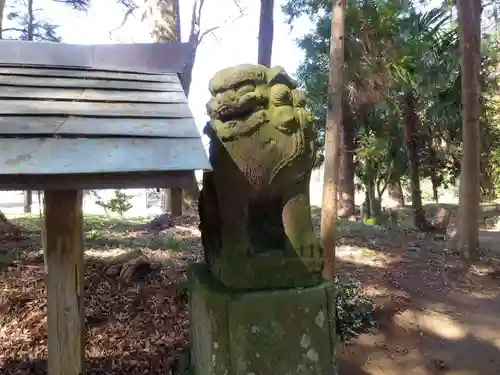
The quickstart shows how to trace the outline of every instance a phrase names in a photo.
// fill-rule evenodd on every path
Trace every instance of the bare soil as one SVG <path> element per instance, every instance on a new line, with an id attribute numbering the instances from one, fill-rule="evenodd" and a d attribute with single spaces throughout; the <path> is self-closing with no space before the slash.
<path id="1" fill-rule="evenodd" d="M 459 256 L 446 249 L 446 241 L 442 238 L 422 235 L 411 231 L 389 232 L 377 232 L 358 223 L 357 229 L 345 231 L 338 252 L 338 272 L 340 277 L 351 277 L 361 282 L 365 290 L 372 298 L 376 305 L 377 329 L 363 335 L 340 347 L 338 363 L 340 374 L 359 375 L 433 375 L 437 374 L 458 375 L 487 375 L 500 374 L 500 297 L 499 290 L 500 270 L 497 258 L 500 254 L 500 233 L 484 229 L 480 233 L 480 243 L 485 246 L 481 260 L 470 266 L 463 263 Z M 485 218 L 493 218 L 499 213 L 485 209 Z"/>

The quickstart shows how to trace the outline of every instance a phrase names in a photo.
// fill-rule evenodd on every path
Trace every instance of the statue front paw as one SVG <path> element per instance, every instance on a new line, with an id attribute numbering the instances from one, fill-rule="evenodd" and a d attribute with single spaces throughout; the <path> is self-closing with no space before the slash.
<path id="1" fill-rule="evenodd" d="M 305 239 L 301 241 L 297 250 L 298 254 L 301 258 L 308 259 L 322 259 L 323 255 L 323 250 L 320 245 L 320 243 L 317 237 Z"/>

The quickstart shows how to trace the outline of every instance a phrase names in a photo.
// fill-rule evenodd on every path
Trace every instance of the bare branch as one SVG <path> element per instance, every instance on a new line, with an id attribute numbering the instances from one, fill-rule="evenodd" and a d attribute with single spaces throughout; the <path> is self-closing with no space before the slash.
<path id="1" fill-rule="evenodd" d="M 109 32 L 109 35 L 112 39 L 113 35 L 112 34 L 116 32 L 122 28 L 126 23 L 128 20 L 130 16 L 135 16 L 135 12 L 142 9 L 141 18 L 144 18 L 144 15 L 146 11 L 148 4 L 148 0 L 143 0 L 143 3 L 139 6 L 133 2 L 122 3 L 127 9 L 127 10 L 119 26 Z"/>
<path id="2" fill-rule="evenodd" d="M 219 29 L 225 25 L 230 24 L 232 24 L 236 22 L 245 16 L 246 16 L 246 10 L 242 9 L 243 12 L 241 13 L 236 17 L 230 17 L 228 18 L 218 25 L 210 28 L 204 31 L 199 35 L 198 40 L 198 45 L 202 42 L 203 38 L 209 34 L 211 34 L 217 39 L 218 39 L 214 32 Z"/>
<path id="3" fill-rule="evenodd" d="M 196 39 L 198 39 L 197 35 L 199 34 L 199 26 L 200 18 L 198 10 L 197 12 L 198 4 L 198 0 L 195 0 L 194 4 L 193 5 L 191 17 L 191 25 L 189 39 L 191 40 L 196 34 Z"/>
<path id="4" fill-rule="evenodd" d="M 27 30 L 20 28 L 5 28 L 1 31 L 6 32 L 14 31 L 17 32 L 24 32 Z"/>
<path id="5" fill-rule="evenodd" d="M 233 0 L 234 5 L 237 7 L 240 13 L 240 16 L 243 16 L 245 14 L 246 10 L 246 8 L 242 6 L 240 0 Z"/>
<path id="6" fill-rule="evenodd" d="M 199 0 L 199 5 L 198 9 L 197 20 L 198 26 L 200 26 L 201 20 L 201 14 L 204 6 L 205 0 Z"/>

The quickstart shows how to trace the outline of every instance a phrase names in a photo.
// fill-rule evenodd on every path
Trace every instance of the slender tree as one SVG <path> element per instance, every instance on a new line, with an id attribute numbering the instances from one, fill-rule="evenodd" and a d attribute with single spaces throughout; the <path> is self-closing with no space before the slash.
<path id="1" fill-rule="evenodd" d="M 28 19 L 27 26 L 27 41 L 34 41 L 34 33 L 35 23 L 33 5 L 33 0 L 27 0 L 27 21 Z M 29 189 L 24 192 L 24 213 L 32 213 L 32 191 L 33 190 Z"/>
<path id="2" fill-rule="evenodd" d="M 36 15 L 37 11 L 34 7 L 34 0 L 18 1 L 9 4 L 9 9 L 7 9 L 5 0 L 0 0 L 0 38 L 5 37 L 11 39 L 46 41 L 59 42 L 60 40 L 56 32 L 57 26 L 43 20 L 43 18 Z M 10 233 L 11 234 L 20 234 L 20 229 L 8 221 L 4 214 L 0 211 L 0 234 Z M 24 212 L 31 212 L 32 198 L 32 192 L 29 190 L 24 193 Z M 4 14 L 11 24 L 7 28 L 3 22 Z"/>
<path id="3" fill-rule="evenodd" d="M 272 52 L 272 48 L 274 36 L 274 0 L 261 0 L 260 3 L 259 34 L 258 37 L 258 63 L 265 66 L 271 66 Z"/>
<path id="4" fill-rule="evenodd" d="M 118 29 L 126 23 L 130 15 L 135 14 L 140 16 L 141 20 L 148 22 L 150 27 L 150 33 L 153 39 L 157 42 L 181 41 L 181 33 L 180 4 L 179 0 L 157 0 L 153 2 L 147 0 L 133 1 L 122 0 L 122 3 L 128 8 L 123 20 Z M 215 32 L 221 25 L 217 25 L 202 30 L 201 23 L 203 11 L 206 3 L 205 0 L 195 0 L 191 10 L 191 19 L 189 35 L 187 41 L 191 47 L 191 52 L 189 56 L 180 78 L 181 84 L 187 97 L 189 97 L 192 75 L 198 47 L 206 36 Z M 163 192 L 163 204 L 164 208 L 170 207 L 171 214 L 180 215 L 182 212 L 183 198 L 182 189 L 165 189 Z M 193 187 L 185 192 L 189 197 L 194 200 L 198 199 L 199 190 L 195 177 L 193 173 Z M 244 15 L 244 10 L 240 5 L 238 0 L 233 0 L 239 11 L 237 19 Z M 224 23 L 231 21 L 227 19 Z"/>
<path id="5" fill-rule="evenodd" d="M 0 40 L 2 39 L 3 33 L 2 34 L 3 29 L 3 25 L 4 13 L 6 4 L 6 0 L 0 0 Z"/>
<path id="6" fill-rule="evenodd" d="M 331 28 L 330 55 L 330 70 L 328 88 L 328 94 L 327 117 L 325 133 L 325 147 L 324 178 L 321 223 L 321 241 L 325 254 L 325 263 L 322 277 L 327 280 L 333 280 L 335 276 L 335 264 L 336 230 L 338 203 L 337 189 L 339 184 L 340 162 L 340 135 L 342 115 L 343 76 L 344 54 L 344 23 L 346 0 L 337 0 L 333 1 Z"/>
<path id="7" fill-rule="evenodd" d="M 460 36 L 462 71 L 461 79 L 462 95 L 462 128 L 463 148 L 460 179 L 459 214 L 459 221 L 455 246 L 461 253 L 466 260 L 477 257 L 478 251 L 479 212 L 480 194 L 480 147 L 479 132 L 480 104 L 481 39 L 481 16 L 482 6 L 480 0 L 458 0 L 457 5 Z"/>

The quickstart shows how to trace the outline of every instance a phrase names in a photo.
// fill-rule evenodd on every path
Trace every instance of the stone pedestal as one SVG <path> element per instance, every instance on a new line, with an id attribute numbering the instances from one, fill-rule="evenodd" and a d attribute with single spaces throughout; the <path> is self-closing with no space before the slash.
<path id="1" fill-rule="evenodd" d="M 314 287 L 261 291 L 236 291 L 226 288 L 212 275 L 205 264 L 195 264 L 189 268 L 190 298 L 191 348 L 190 371 L 193 375 L 335 375 L 334 351 L 336 339 L 334 323 L 335 293 L 333 283 L 324 283 Z"/>

